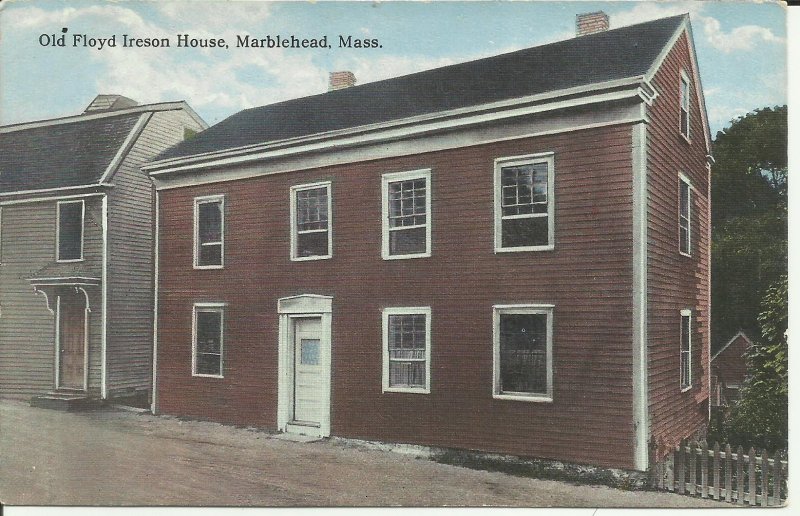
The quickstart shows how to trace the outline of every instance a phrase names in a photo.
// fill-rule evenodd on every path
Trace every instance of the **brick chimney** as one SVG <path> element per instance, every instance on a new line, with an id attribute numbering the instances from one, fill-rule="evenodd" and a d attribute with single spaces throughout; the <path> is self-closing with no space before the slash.
<path id="1" fill-rule="evenodd" d="M 355 85 L 356 79 L 353 73 L 349 71 L 337 71 L 329 73 L 329 91 L 337 90 L 347 88 Z"/>
<path id="2" fill-rule="evenodd" d="M 585 13 L 576 15 L 576 36 L 581 36 L 605 31 L 609 29 L 609 16 L 601 10 L 597 12 Z"/>

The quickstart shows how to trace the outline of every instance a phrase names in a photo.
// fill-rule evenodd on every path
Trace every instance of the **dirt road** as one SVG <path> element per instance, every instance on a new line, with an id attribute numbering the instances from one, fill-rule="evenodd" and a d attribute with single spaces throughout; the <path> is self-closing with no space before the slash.
<path id="1" fill-rule="evenodd" d="M 354 447 L 331 441 L 301 443 L 285 441 L 265 432 L 115 410 L 80 413 L 68 413 L 32 408 L 21 402 L 0 401 L 0 501 L 12 505 L 177 505 L 208 506 L 301 506 L 466 505 L 604 507 L 623 506 L 718 506 L 722 504 L 667 493 L 631 492 L 596 486 L 578 486 L 567 483 L 516 477 L 502 473 L 478 471 L 440 464 L 395 453 Z"/>

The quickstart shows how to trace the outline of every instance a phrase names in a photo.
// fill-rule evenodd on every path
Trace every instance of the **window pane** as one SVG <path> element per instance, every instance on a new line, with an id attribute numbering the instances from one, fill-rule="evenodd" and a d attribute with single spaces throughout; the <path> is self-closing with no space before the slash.
<path id="1" fill-rule="evenodd" d="M 389 251 L 391 255 L 399 255 L 423 253 L 427 251 L 426 244 L 426 226 L 416 228 L 391 230 L 389 233 Z"/>
<path id="2" fill-rule="evenodd" d="M 220 355 L 216 354 L 198 354 L 196 358 L 196 374 L 221 375 L 221 366 Z"/>
<path id="3" fill-rule="evenodd" d="M 543 394 L 547 394 L 547 314 L 500 314 L 500 392 L 513 392 Z"/>
<path id="4" fill-rule="evenodd" d="M 221 328 L 222 316 L 221 312 L 199 311 L 196 314 L 196 358 L 195 356 L 196 369 L 195 374 L 204 374 L 221 375 L 221 361 L 222 355 Z"/>
<path id="5" fill-rule="evenodd" d="M 426 180 L 422 178 L 411 180 L 394 182 L 388 184 L 389 207 L 389 228 L 426 224 Z"/>
<path id="6" fill-rule="evenodd" d="M 220 353 L 220 338 L 221 312 L 207 312 L 197 311 L 197 351 L 201 353 Z"/>
<path id="7" fill-rule="evenodd" d="M 304 365 L 319 365 L 320 351 L 320 341 L 317 339 L 301 339 L 301 352 L 300 363 Z"/>
<path id="8" fill-rule="evenodd" d="M 298 257 L 320 256 L 324 256 L 328 254 L 328 231 L 323 231 L 321 232 L 305 233 L 297 235 L 297 248 L 296 252 Z"/>
<path id="9" fill-rule="evenodd" d="M 408 315 L 390 315 L 388 332 L 389 374 L 389 387 L 415 387 L 424 388 L 426 384 L 426 316 L 422 314 L 410 314 Z"/>
<path id="10" fill-rule="evenodd" d="M 547 245 L 549 242 L 548 217 L 535 217 L 532 218 L 503 219 L 501 223 L 502 229 L 502 247 L 506 247 L 510 248 L 517 247 Z"/>
<path id="11" fill-rule="evenodd" d="M 501 172 L 502 202 L 502 215 L 514 215 L 536 213 L 547 213 L 548 163 L 536 163 L 507 167 L 502 167 Z"/>
<path id="12" fill-rule="evenodd" d="M 680 251 L 686 254 L 690 254 L 689 243 L 689 235 L 687 227 L 681 227 L 679 231 L 679 235 L 680 241 L 679 243 L 680 247 Z"/>
<path id="13" fill-rule="evenodd" d="M 680 337 L 681 353 L 681 386 L 685 388 L 692 384 L 691 371 L 691 321 L 690 316 L 685 316 L 681 315 L 681 333 Z"/>
<path id="14" fill-rule="evenodd" d="M 298 231 L 325 229 L 328 227 L 328 196 L 326 187 L 322 187 L 306 190 L 302 190 L 297 192 L 296 206 L 297 226 Z"/>
<path id="15" fill-rule="evenodd" d="M 208 245 L 202 245 L 199 250 L 198 263 L 200 265 L 221 265 L 222 261 L 222 244 L 210 244 Z"/>
<path id="16" fill-rule="evenodd" d="M 81 258 L 82 236 L 83 236 L 82 223 L 83 203 L 66 203 L 59 205 L 59 227 L 58 260 L 76 260 Z"/>
<path id="17" fill-rule="evenodd" d="M 688 218 L 689 214 L 689 206 L 690 188 L 688 184 L 682 180 L 680 182 L 680 213 L 681 217 Z"/>
<path id="18" fill-rule="evenodd" d="M 221 202 L 208 202 L 199 204 L 198 208 L 199 216 L 199 233 L 200 243 L 213 242 L 221 242 L 222 217 Z"/>

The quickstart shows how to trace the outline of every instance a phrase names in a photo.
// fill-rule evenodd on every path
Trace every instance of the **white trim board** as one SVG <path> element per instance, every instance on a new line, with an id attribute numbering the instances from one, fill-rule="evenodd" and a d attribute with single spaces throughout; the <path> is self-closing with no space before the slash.
<path id="1" fill-rule="evenodd" d="M 390 131 L 401 127 L 404 133 L 415 130 L 406 127 L 439 122 L 443 129 L 481 120 L 500 119 L 527 113 L 548 111 L 610 100 L 617 98 L 627 98 L 641 96 L 650 97 L 650 92 L 640 92 L 644 77 L 639 75 L 627 78 L 571 88 L 462 108 L 420 115 L 397 120 L 376 123 L 269 142 L 265 142 L 193 155 L 155 161 L 144 166 L 143 170 L 153 175 L 184 169 L 179 165 L 189 165 L 188 168 L 200 167 L 202 161 L 210 161 L 248 154 L 256 154 L 267 149 L 305 143 L 334 140 L 351 135 L 356 135 L 360 141 L 365 139 L 364 133 Z M 598 92 L 592 95 L 583 95 L 591 92 Z M 529 106 L 539 102 L 539 106 Z M 205 164 L 202 166 L 216 166 Z"/>
<path id="2" fill-rule="evenodd" d="M 99 182 L 102 184 L 107 182 L 115 174 L 124 158 L 130 150 L 148 122 L 152 117 L 152 113 L 143 113 L 129 133 L 125 140 L 109 163 Z"/>
<path id="3" fill-rule="evenodd" d="M 647 325 L 648 303 L 648 283 L 647 272 L 648 250 L 648 226 L 647 221 L 648 209 L 647 160 L 647 124 L 641 123 L 634 126 L 632 133 L 632 215 L 633 250 L 632 255 L 632 319 L 633 327 L 632 350 L 633 422 L 634 434 L 634 463 L 637 470 L 646 471 L 649 465 L 649 451 L 648 446 L 650 437 L 648 391 L 648 330 Z"/>
<path id="4" fill-rule="evenodd" d="M 268 160 L 252 163 L 233 164 L 224 170 L 197 170 L 193 173 L 166 177 L 151 175 L 157 189 L 161 190 L 280 174 L 331 166 L 438 151 L 568 132 L 641 122 L 647 116 L 640 107 L 641 102 L 637 101 L 628 105 L 609 106 L 596 112 L 579 114 L 567 112 L 545 118 L 531 117 L 467 128 L 456 132 L 423 134 L 401 140 L 368 143 L 360 142 L 348 147 L 336 147 L 323 152 L 305 155 L 285 154 L 276 154 Z"/>

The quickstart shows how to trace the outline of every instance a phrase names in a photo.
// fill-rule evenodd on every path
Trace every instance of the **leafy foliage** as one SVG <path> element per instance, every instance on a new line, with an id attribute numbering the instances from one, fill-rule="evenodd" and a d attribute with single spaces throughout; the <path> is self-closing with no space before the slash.
<path id="1" fill-rule="evenodd" d="M 716 344 L 723 342 L 740 329 L 756 335 L 761 333 L 756 316 L 759 311 L 759 303 L 767 288 L 787 272 L 787 204 L 786 199 L 788 175 L 787 140 L 787 106 L 756 110 L 733 121 L 730 126 L 717 133 L 713 151 L 716 162 L 712 168 L 712 332 Z"/>
<path id="2" fill-rule="evenodd" d="M 712 419 L 709 430 L 714 437 L 734 445 L 765 447 L 771 450 L 787 447 L 788 434 L 788 346 L 785 334 L 788 324 L 787 184 L 788 178 L 787 135 L 787 107 L 757 109 L 733 121 L 729 127 L 717 133 L 713 151 L 716 161 L 712 169 L 712 331 L 718 345 L 742 328 L 751 335 L 759 335 L 747 355 L 749 376 L 740 392 L 740 399 L 725 418 L 717 414 Z"/>
<path id="3" fill-rule="evenodd" d="M 788 279 L 786 275 L 768 290 L 762 303 L 762 312 L 757 316 L 762 328 L 762 339 L 754 343 L 747 357 L 750 375 L 742 388 L 740 400 L 736 403 L 727 419 L 723 423 L 722 428 L 731 444 L 755 445 L 773 450 L 786 447 L 788 443 L 788 344 L 786 336 L 788 325 Z"/>

